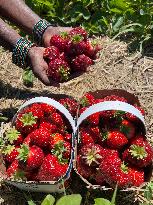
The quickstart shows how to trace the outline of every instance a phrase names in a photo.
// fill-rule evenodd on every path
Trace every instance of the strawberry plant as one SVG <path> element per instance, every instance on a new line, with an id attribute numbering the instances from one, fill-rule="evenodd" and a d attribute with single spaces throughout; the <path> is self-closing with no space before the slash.
<path id="1" fill-rule="evenodd" d="M 51 0 L 26 0 L 26 3 L 36 12 L 41 16 L 53 23 L 56 24 L 71 26 L 76 27 L 74 26 L 82 25 L 91 34 L 103 34 L 108 36 L 114 38 L 127 34 L 133 42 L 139 42 L 139 47 L 142 51 L 142 45 L 152 38 L 153 18 L 153 4 L 151 0 L 115 0 L 107 1 L 109 0 L 98 1 L 100 0 L 73 0 L 65 1 L 57 0 L 59 1 Z"/>

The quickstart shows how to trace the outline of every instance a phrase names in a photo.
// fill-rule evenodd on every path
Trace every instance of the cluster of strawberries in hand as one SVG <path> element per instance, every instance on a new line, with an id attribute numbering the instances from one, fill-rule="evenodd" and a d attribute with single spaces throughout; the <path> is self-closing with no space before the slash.
<path id="1" fill-rule="evenodd" d="M 45 103 L 34 103 L 29 106 L 25 108 L 20 112 L 19 112 L 15 121 L 15 126 L 7 131 L 4 136 L 2 150 L 3 158 L 5 162 L 7 175 L 11 178 L 16 179 L 24 179 L 28 181 L 56 181 L 63 176 L 66 172 L 69 164 L 69 160 L 71 156 L 71 135 L 72 131 L 69 124 L 65 118 L 58 110 L 51 106 Z M 73 115 L 75 110 L 77 108 L 75 101 L 68 99 L 61 99 L 60 102 L 69 108 Z"/>
<path id="2" fill-rule="evenodd" d="M 48 64 L 48 68 L 47 73 L 49 77 L 53 80 L 58 82 L 62 82 L 66 81 L 70 78 L 72 73 L 85 72 L 89 66 L 93 64 L 95 59 L 97 58 L 97 52 L 101 49 L 96 40 L 94 40 L 90 41 L 87 36 L 87 33 L 83 28 L 79 27 L 75 27 L 77 28 L 73 28 L 70 32 L 64 32 L 59 35 L 53 35 L 50 40 L 50 47 L 47 47 L 44 52 L 43 56 L 46 61 Z"/>
<path id="3" fill-rule="evenodd" d="M 78 173 L 84 178 L 88 180 L 91 183 L 97 185 L 103 185 L 113 187 L 118 183 L 119 188 L 125 188 L 135 186 L 139 186 L 145 181 L 146 173 L 147 168 L 151 165 L 153 157 L 153 150 L 151 146 L 143 134 L 140 123 L 139 119 L 135 116 L 131 114 L 121 111 L 111 110 L 109 111 L 104 111 L 95 113 L 90 116 L 84 121 L 80 127 L 80 132 L 79 137 L 80 141 L 78 145 L 77 166 Z M 87 93 L 81 98 L 81 103 L 80 114 L 89 107 L 89 106 L 99 102 L 108 101 L 117 101 L 128 102 L 125 98 L 114 95 L 107 96 L 102 99 L 95 99 L 91 93 Z M 143 115 L 145 114 L 143 109 L 136 105 L 134 105 Z"/>

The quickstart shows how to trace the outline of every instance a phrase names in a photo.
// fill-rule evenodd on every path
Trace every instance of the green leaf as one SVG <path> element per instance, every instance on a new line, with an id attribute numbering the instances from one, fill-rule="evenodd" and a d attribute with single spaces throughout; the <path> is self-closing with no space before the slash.
<path id="1" fill-rule="evenodd" d="M 55 199 L 52 195 L 48 194 L 45 198 L 41 204 L 42 205 L 53 205 L 55 203 Z"/>
<path id="2" fill-rule="evenodd" d="M 95 200 L 94 198 L 95 204 L 93 205 L 111 205 L 111 202 L 109 200 L 102 198 L 96 198 Z"/>
<path id="3" fill-rule="evenodd" d="M 32 200 L 30 200 L 26 202 L 28 202 L 28 205 L 36 205 Z"/>
<path id="4" fill-rule="evenodd" d="M 113 24 L 113 29 L 115 32 L 119 31 L 120 28 L 124 21 L 124 18 L 123 17 L 119 17 L 116 21 L 114 25 Z"/>
<path id="5" fill-rule="evenodd" d="M 62 197 L 57 201 L 56 205 L 80 205 L 82 200 L 82 198 L 80 194 L 73 194 L 71 195 L 67 195 Z"/>
<path id="6" fill-rule="evenodd" d="M 28 67 L 23 73 L 22 77 L 24 85 L 25 84 L 26 85 L 33 84 L 34 79 L 34 75 L 32 71 L 32 69 L 31 71 Z"/>

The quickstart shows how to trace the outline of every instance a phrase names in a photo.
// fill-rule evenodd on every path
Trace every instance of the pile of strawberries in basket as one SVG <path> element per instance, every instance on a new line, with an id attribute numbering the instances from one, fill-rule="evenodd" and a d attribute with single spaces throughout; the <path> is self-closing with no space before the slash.
<path id="1" fill-rule="evenodd" d="M 131 114 L 121 111 L 112 110 L 108 111 L 104 111 L 93 114 L 84 121 L 80 127 L 77 160 L 77 170 L 80 175 L 89 182 L 94 185 L 103 185 L 107 187 L 114 187 L 118 182 L 118 187 L 123 188 L 127 188 L 133 186 L 139 186 L 144 183 L 148 174 L 149 166 L 151 165 L 153 157 L 153 150 L 151 146 L 145 137 L 141 128 L 143 127 L 138 118 Z M 118 101 L 127 102 L 126 98 L 115 96 L 116 95 L 107 96 L 102 99 L 95 99 L 91 94 L 87 93 L 82 97 L 81 101 L 80 114 L 89 106 L 99 102 L 108 101 Z M 145 114 L 142 108 L 136 105 L 134 105 L 143 115 Z"/>
<path id="2" fill-rule="evenodd" d="M 15 121 L 14 127 L 7 130 L 3 138 L 3 142 L 1 142 L 1 146 L 3 157 L 6 167 L 6 172 L 9 177 L 15 179 L 24 179 L 30 181 L 56 181 L 65 174 L 68 168 L 69 163 L 71 155 L 71 137 L 72 131 L 70 126 L 66 119 L 58 110 L 51 106 L 47 104 L 43 103 L 34 103 L 19 112 Z M 68 99 L 61 99 L 60 102 L 66 106 L 69 107 L 72 114 L 76 113 L 77 103 Z"/>
<path id="3" fill-rule="evenodd" d="M 84 29 L 80 27 L 75 27 L 77 28 L 74 28 L 68 32 L 62 32 L 61 34 L 57 35 L 53 35 L 50 40 L 50 46 L 45 49 L 44 54 L 43 56 L 46 61 L 48 64 L 48 68 L 47 73 L 49 77 L 53 80 L 58 82 L 62 82 L 66 81 L 74 74 L 79 72 L 83 72 L 87 71 L 89 66 L 93 64 L 94 64 L 94 60 L 97 58 L 97 54 L 101 47 L 96 40 L 89 40 L 87 34 L 87 33 Z"/>

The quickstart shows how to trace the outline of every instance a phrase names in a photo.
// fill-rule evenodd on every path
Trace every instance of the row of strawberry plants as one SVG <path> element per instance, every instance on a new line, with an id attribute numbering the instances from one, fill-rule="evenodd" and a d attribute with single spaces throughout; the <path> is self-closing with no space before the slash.
<path id="1" fill-rule="evenodd" d="M 82 25 L 91 34 L 102 34 L 107 35 L 114 38 L 123 34 L 131 33 L 133 35 L 127 35 L 135 42 L 139 42 L 140 48 L 147 41 L 152 38 L 153 16 L 153 4 L 151 0 L 116 0 L 110 0 L 112 1 L 105 0 L 101 1 L 97 0 L 73 0 L 65 1 L 57 0 L 59 1 L 51 0 L 26 0 L 26 3 L 37 13 L 51 22 L 57 24 L 61 25 L 74 26 Z"/>

